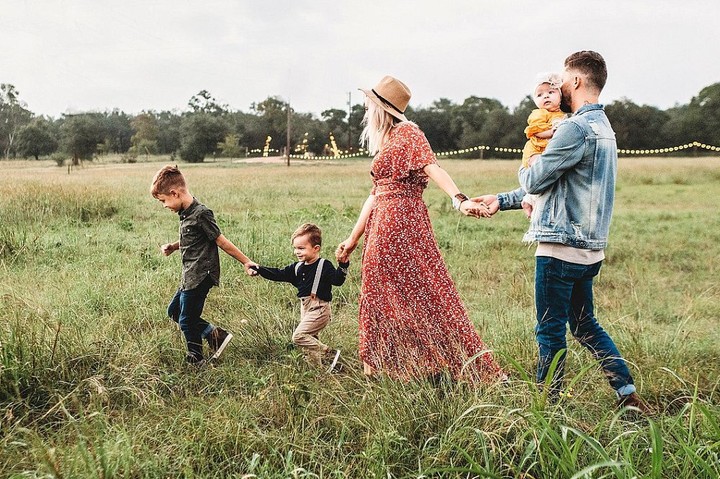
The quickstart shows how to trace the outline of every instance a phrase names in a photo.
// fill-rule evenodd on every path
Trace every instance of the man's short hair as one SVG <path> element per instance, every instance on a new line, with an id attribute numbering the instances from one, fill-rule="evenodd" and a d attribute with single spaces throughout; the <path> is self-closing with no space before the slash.
<path id="1" fill-rule="evenodd" d="M 579 51 L 567 57 L 564 64 L 567 69 L 577 70 L 584 74 L 587 78 L 592 87 L 596 88 L 600 92 L 604 88 L 607 78 L 607 69 L 605 61 L 599 53 L 592 51 Z"/>
<path id="2" fill-rule="evenodd" d="M 322 234 L 320 229 L 317 225 L 310 223 L 306 223 L 298 227 L 295 231 L 291 237 L 291 243 L 296 237 L 307 235 L 309 241 L 312 246 L 321 246 L 322 242 Z"/>
<path id="3" fill-rule="evenodd" d="M 157 172 L 153 178 L 150 191 L 153 197 L 156 197 L 161 194 L 168 194 L 173 189 L 186 189 L 187 185 L 184 177 L 177 166 L 167 165 Z"/>

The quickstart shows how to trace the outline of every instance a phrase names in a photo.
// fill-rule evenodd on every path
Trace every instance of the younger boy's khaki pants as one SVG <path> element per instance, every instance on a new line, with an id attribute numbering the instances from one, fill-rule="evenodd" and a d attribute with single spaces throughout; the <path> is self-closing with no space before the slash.
<path id="1" fill-rule="evenodd" d="M 331 318 L 331 310 L 329 302 L 317 298 L 313 299 L 310 296 L 301 298 L 301 316 L 299 324 L 293 333 L 292 340 L 295 345 L 302 349 L 306 359 L 309 363 L 316 366 L 320 366 L 322 357 L 330 348 L 318 339 L 319 332 L 326 327 Z"/>

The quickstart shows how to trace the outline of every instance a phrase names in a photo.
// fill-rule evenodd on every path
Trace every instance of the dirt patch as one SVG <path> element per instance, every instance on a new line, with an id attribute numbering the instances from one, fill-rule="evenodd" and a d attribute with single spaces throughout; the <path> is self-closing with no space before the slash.
<path id="1" fill-rule="evenodd" d="M 232 160 L 232 163 L 253 164 L 287 164 L 287 158 L 280 156 L 274 156 L 272 157 L 258 157 Z M 337 164 L 337 162 L 330 160 L 300 159 L 290 158 L 290 164 L 301 165 L 326 164 Z"/>

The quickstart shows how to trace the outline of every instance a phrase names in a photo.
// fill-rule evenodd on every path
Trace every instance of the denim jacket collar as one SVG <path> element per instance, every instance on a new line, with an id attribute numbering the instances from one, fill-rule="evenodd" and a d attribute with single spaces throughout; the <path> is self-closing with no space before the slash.
<path id="1" fill-rule="evenodd" d="M 587 103 L 589 104 L 585 104 L 576 111 L 572 116 L 577 116 L 592 110 L 601 110 L 605 107 L 601 104 L 596 104 L 598 103 L 593 104 Z"/>

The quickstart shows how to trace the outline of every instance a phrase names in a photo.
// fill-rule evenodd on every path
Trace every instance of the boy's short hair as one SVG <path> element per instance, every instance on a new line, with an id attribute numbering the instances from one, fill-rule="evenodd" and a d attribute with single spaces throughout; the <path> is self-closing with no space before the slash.
<path id="1" fill-rule="evenodd" d="M 156 197 L 161 194 L 168 194 L 173 189 L 179 189 L 183 190 L 187 188 L 187 184 L 183 175 L 180 171 L 177 166 L 170 165 L 166 165 L 155 174 L 152 181 L 150 191 L 153 197 Z"/>
<path id="2" fill-rule="evenodd" d="M 300 236 L 308 235 L 309 242 L 313 246 L 321 246 L 322 242 L 322 236 L 321 229 L 317 225 L 310 223 L 306 223 L 298 227 L 295 231 L 291 237 L 291 243 L 296 238 Z"/>
<path id="3" fill-rule="evenodd" d="M 591 85 L 600 92 L 604 88 L 607 78 L 607 68 L 604 58 L 598 53 L 594 51 L 579 51 L 568 56 L 564 63 L 565 67 L 569 69 L 575 69 L 586 75 Z"/>

